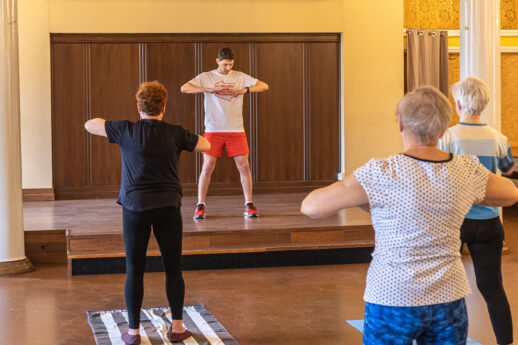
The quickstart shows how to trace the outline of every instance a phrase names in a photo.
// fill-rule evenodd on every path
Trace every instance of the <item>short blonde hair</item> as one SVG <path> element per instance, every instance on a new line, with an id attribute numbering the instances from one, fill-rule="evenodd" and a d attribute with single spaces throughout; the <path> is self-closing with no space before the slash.
<path id="1" fill-rule="evenodd" d="M 422 86 L 413 91 L 408 93 L 402 98 L 398 104 L 396 113 L 400 120 L 403 129 L 409 132 L 422 144 L 432 144 L 439 140 L 449 126 L 451 121 L 452 109 L 450 102 L 439 90 L 431 86 Z"/>
<path id="2" fill-rule="evenodd" d="M 460 103 L 461 111 L 465 114 L 480 114 L 486 107 L 489 102 L 489 89 L 486 83 L 481 79 L 474 77 L 468 77 L 463 80 L 456 83 L 452 86 L 452 95 L 455 101 Z"/>
<path id="3" fill-rule="evenodd" d="M 162 111 L 167 101 L 168 93 L 164 85 L 163 85 L 157 81 L 152 81 L 150 82 L 143 82 L 140 86 L 136 94 L 136 100 L 140 107 L 142 112 L 146 114 L 151 116 L 155 116 L 159 115 Z"/>

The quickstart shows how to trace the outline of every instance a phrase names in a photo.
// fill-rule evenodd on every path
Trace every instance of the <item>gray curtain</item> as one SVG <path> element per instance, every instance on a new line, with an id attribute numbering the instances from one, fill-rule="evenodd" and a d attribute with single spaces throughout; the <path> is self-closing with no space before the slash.
<path id="1" fill-rule="evenodd" d="M 448 71 L 448 35 L 447 31 L 420 29 L 407 29 L 406 33 L 407 35 L 406 51 L 407 55 L 406 78 L 407 91 L 412 91 L 419 86 L 430 85 L 435 86 L 447 96 L 449 92 Z"/>

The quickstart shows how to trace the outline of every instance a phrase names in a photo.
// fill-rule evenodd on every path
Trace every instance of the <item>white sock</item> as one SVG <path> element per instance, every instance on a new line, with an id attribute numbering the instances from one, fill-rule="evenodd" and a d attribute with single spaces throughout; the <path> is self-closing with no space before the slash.
<path id="1" fill-rule="evenodd" d="M 198 205 L 196 206 L 201 205 L 205 206 L 205 203 L 204 202 L 200 202 L 196 204 Z"/>
<path id="2" fill-rule="evenodd" d="M 253 203 L 252 201 L 246 201 L 245 204 L 245 206 L 250 203 L 254 204 Z"/>

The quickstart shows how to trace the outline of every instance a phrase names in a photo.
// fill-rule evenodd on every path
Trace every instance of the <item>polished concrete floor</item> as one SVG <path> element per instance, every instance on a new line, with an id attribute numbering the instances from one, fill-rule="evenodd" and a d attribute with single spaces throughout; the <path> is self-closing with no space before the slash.
<path id="1" fill-rule="evenodd" d="M 363 318 L 364 304 L 362 298 L 367 264 L 348 265 L 230 270 L 208 271 L 190 271 L 184 273 L 187 288 L 186 304 L 204 304 L 234 336 L 241 345 L 264 345 L 344 344 L 348 345 L 361 344 L 361 334 L 347 324 L 346 320 Z M 68 278 L 66 266 L 40 265 L 32 272 L 9 277 L 0 278 L 0 344 L 18 345 L 95 344 L 92 334 L 86 319 L 86 310 L 124 308 L 123 293 L 124 275 L 77 276 Z M 518 212 L 505 213 L 504 224 L 506 229 L 507 243 L 513 252 L 503 257 L 504 281 L 515 319 L 518 320 Z M 470 324 L 469 336 L 484 345 L 495 345 L 485 305 L 474 284 L 472 265 L 469 257 L 464 257 L 467 271 L 474 292 L 467 298 Z M 163 273 L 146 274 L 144 306 L 166 305 Z M 518 330 L 515 323 L 515 335 Z"/>

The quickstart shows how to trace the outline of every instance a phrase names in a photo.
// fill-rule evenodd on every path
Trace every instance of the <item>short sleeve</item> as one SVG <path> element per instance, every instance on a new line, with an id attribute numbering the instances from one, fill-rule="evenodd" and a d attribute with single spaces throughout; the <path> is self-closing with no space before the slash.
<path id="1" fill-rule="evenodd" d="M 514 161 L 511 150 L 511 146 L 507 140 L 507 149 L 503 151 L 506 153 L 502 156 L 504 157 L 499 157 L 498 167 L 500 171 L 504 172 L 505 173 L 509 171 L 512 167 L 514 163 Z"/>
<path id="2" fill-rule="evenodd" d="M 130 121 L 106 121 L 105 124 L 105 130 L 110 143 L 113 143 L 120 144 L 123 133 L 127 130 L 129 122 Z"/>
<path id="3" fill-rule="evenodd" d="M 489 170 L 481 164 L 476 156 L 464 156 L 470 158 L 471 171 L 472 173 L 470 179 L 474 194 L 475 199 L 473 203 L 475 204 L 479 204 L 485 199 L 486 193 L 486 189 L 489 176 Z"/>
<path id="4" fill-rule="evenodd" d="M 257 79 L 252 77 L 248 75 L 243 73 L 244 81 L 244 87 L 250 87 L 255 85 L 256 84 L 258 80 Z"/>
<path id="5" fill-rule="evenodd" d="M 197 144 L 199 139 L 198 135 L 194 134 L 187 130 L 177 125 L 176 130 L 176 134 L 175 134 L 177 145 L 180 150 L 186 150 L 190 152 L 192 152 L 195 148 Z"/>
<path id="6" fill-rule="evenodd" d="M 382 170 L 383 161 L 376 159 L 370 159 L 367 163 L 355 170 L 353 174 L 364 190 L 368 197 L 371 208 L 378 204 L 382 197 L 380 193 L 380 188 L 384 184 L 380 182 L 383 178 L 381 170 Z"/>
<path id="7" fill-rule="evenodd" d="M 205 83 L 206 78 L 204 78 L 204 73 L 201 73 L 191 80 L 188 82 L 198 87 L 207 87 L 204 85 Z"/>

